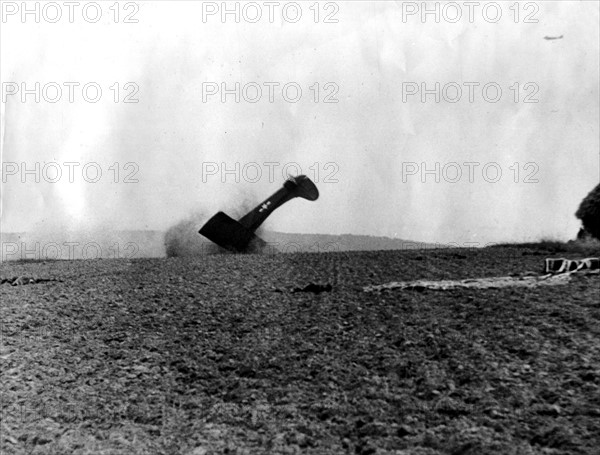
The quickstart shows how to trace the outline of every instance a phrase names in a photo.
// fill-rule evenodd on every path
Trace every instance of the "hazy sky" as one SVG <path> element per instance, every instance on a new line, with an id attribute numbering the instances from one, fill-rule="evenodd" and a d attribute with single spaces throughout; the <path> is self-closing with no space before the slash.
<path id="1" fill-rule="evenodd" d="M 574 238 L 580 222 L 573 215 L 580 201 L 599 181 L 599 2 L 527 2 L 514 7 L 514 2 L 481 2 L 470 11 L 468 2 L 436 3 L 440 14 L 421 15 L 422 2 L 315 2 L 237 3 L 240 13 L 221 16 L 221 2 L 121 2 L 117 23 L 113 2 L 83 3 L 70 13 L 68 5 L 39 3 L 39 24 L 34 13 L 21 17 L 21 2 L 4 2 L 1 42 L 2 112 L 2 231 L 102 229 L 165 229 L 198 211 L 209 216 L 221 209 L 232 210 L 239 202 L 259 202 L 283 184 L 283 168 L 294 175 L 295 163 L 316 182 L 322 196 L 315 202 L 295 200 L 280 208 L 264 226 L 279 231 L 383 235 L 428 242 L 487 242 Z M 97 86 L 103 91 L 94 103 Z M 222 175 L 223 166 L 235 172 Z M 236 1 L 225 5 L 235 11 Z M 435 12 L 436 1 L 426 5 Z"/>

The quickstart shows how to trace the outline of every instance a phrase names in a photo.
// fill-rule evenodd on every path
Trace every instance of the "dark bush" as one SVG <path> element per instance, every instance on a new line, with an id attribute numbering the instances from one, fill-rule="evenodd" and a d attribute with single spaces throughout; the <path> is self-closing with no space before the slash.
<path id="1" fill-rule="evenodd" d="M 582 201 L 575 215 L 579 219 L 582 221 L 583 227 L 586 231 L 594 237 L 600 240 L 600 184 L 598 184 Z"/>

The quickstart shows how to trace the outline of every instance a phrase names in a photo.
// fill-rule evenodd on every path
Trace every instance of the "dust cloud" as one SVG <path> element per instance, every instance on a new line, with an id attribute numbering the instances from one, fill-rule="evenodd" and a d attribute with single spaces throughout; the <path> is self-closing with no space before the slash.
<path id="1" fill-rule="evenodd" d="M 198 210 L 186 218 L 178 222 L 169 228 L 165 234 L 165 252 L 167 257 L 190 257 L 217 254 L 233 254 L 206 239 L 198 233 L 199 228 L 214 214 Z M 239 219 L 249 211 L 256 205 L 249 200 L 245 200 L 225 212 L 234 219 Z M 263 231 L 262 225 L 256 232 L 259 236 Z"/>
<path id="2" fill-rule="evenodd" d="M 322 193 L 318 202 L 293 201 L 277 210 L 264 225 L 269 231 L 387 236 L 423 242 L 505 242 L 574 238 L 580 224 L 573 214 L 582 199 L 598 181 L 599 120 L 598 97 L 598 4 L 594 2 L 538 2 L 537 23 L 514 22 L 507 4 L 502 19 L 494 24 L 482 19 L 420 23 L 419 16 L 403 18 L 402 2 L 339 2 L 338 23 L 315 22 L 305 3 L 302 20 L 292 24 L 277 16 L 273 23 L 221 22 L 218 17 L 202 22 L 202 2 L 139 2 L 138 24 L 112 23 L 107 16 L 97 23 L 19 23 L 10 19 L 2 26 L 2 81 L 33 84 L 77 82 L 74 102 L 69 102 L 66 89 L 57 103 L 8 95 L 2 105 L 2 232 L 40 233 L 128 231 L 166 232 L 167 251 L 185 252 L 199 247 L 199 226 L 220 209 L 233 217 L 246 199 L 258 202 L 281 186 L 287 173 L 309 175 Z M 207 85 L 233 90 L 237 82 L 247 89 L 236 103 L 235 96 L 206 95 Z M 406 89 L 434 88 L 438 81 L 446 90 L 439 101 L 431 94 L 422 102 L 420 94 L 407 96 Z M 97 103 L 84 102 L 80 89 L 91 81 L 102 88 L 102 97 Z M 303 90 L 297 103 L 284 100 L 281 87 L 292 82 Z M 490 82 L 503 90 L 498 102 L 484 101 L 481 88 Z M 258 102 L 247 102 L 258 84 L 264 90 Z M 457 86 L 464 89 L 460 101 L 449 102 Z M 265 84 L 278 83 L 271 103 Z M 469 101 L 468 83 L 477 83 L 473 102 Z"/>

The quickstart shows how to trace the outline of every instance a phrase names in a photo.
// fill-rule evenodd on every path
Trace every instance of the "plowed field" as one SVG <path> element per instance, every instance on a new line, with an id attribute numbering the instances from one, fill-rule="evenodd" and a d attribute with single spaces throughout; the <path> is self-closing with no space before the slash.
<path id="1" fill-rule="evenodd" d="M 600 438 L 600 275 L 575 275 L 567 285 L 524 288 L 363 292 L 364 286 L 395 281 L 479 278 L 541 271 L 544 257 L 553 256 L 543 249 L 496 248 L 481 250 L 440 250 L 231 256 L 217 255 L 198 258 L 24 262 L 2 263 L 2 279 L 24 276 L 47 281 L 1 286 L 1 454 L 330 454 L 597 454 Z M 322 293 L 300 292 L 309 283 L 332 286 Z"/>

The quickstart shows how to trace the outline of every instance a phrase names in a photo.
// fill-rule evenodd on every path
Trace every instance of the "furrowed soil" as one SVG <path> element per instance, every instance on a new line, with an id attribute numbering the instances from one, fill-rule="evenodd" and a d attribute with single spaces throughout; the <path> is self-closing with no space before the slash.
<path id="1" fill-rule="evenodd" d="M 30 277 L 43 281 L 14 286 L 1 284 L 1 422 L 0 453 L 5 454 L 365 454 L 598 454 L 600 433 L 600 275 L 574 275 L 567 285 L 524 288 L 363 292 L 364 286 L 395 281 L 479 278 L 541 271 L 544 257 L 586 257 L 567 253 L 552 254 L 543 248 L 508 248 L 233 256 L 219 255 L 191 258 L 75 261 L 11 262 L 1 264 L 1 278 Z M 330 292 L 295 292 L 309 284 L 331 285 Z"/>

